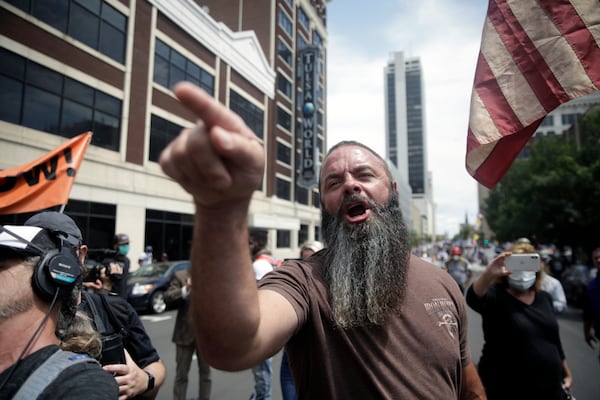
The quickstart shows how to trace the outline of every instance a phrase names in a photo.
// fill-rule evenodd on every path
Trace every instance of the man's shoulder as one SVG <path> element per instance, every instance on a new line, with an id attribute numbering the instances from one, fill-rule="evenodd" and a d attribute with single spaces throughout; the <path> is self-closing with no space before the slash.
<path id="1" fill-rule="evenodd" d="M 84 362 L 71 365 L 59 374 L 55 380 L 47 387 L 39 398 L 41 400 L 49 399 L 74 400 L 83 398 L 93 400 L 116 399 L 118 396 L 118 386 L 113 376 L 106 372 L 102 368 L 98 363 Z"/>

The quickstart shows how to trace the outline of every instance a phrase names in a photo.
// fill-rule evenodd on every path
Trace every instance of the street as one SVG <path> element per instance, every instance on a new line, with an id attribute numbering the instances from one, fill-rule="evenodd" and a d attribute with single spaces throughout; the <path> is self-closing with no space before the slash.
<path id="1" fill-rule="evenodd" d="M 577 400 L 598 400 L 600 391 L 600 364 L 597 357 L 597 352 L 588 347 L 583 338 L 581 310 L 570 308 L 558 317 L 562 342 L 574 379 L 573 393 Z M 155 399 L 162 400 L 172 399 L 172 390 L 175 372 L 175 345 L 170 341 L 175 319 L 175 311 L 168 311 L 158 315 L 141 315 L 142 320 L 154 344 L 167 367 L 167 378 Z M 212 374 L 213 379 L 211 400 L 247 400 L 250 396 L 254 383 L 250 370 L 233 373 L 214 370 Z M 469 336 L 472 358 L 477 363 L 483 343 L 480 316 L 469 308 Z M 281 400 L 281 393 L 279 383 L 280 353 L 273 359 L 273 400 Z M 194 360 L 189 375 L 188 396 L 189 400 L 198 396 L 198 378 L 197 367 Z"/>

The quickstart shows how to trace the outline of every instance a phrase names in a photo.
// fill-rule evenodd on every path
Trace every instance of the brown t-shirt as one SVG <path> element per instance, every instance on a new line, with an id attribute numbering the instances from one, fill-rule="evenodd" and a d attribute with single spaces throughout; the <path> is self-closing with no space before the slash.
<path id="1" fill-rule="evenodd" d="M 323 251 L 308 259 L 288 261 L 264 277 L 258 286 L 262 289 L 273 290 L 285 297 L 295 309 L 299 322 L 297 330 L 285 347 L 300 399 L 455 399 L 459 397 L 462 368 L 471 361 L 467 343 L 467 319 L 464 298 L 453 279 L 444 270 L 413 256 L 409 265 L 407 292 L 401 315 L 394 316 L 383 326 L 342 330 L 334 325 L 329 299 L 329 294 L 322 269 Z"/>

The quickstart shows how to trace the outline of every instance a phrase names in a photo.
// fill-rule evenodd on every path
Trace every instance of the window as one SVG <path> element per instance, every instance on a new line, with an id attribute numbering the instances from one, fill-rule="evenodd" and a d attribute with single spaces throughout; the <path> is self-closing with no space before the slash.
<path id="1" fill-rule="evenodd" d="M 282 58 L 289 66 L 292 66 L 292 53 L 289 47 L 279 38 L 278 39 L 278 56 Z"/>
<path id="2" fill-rule="evenodd" d="M 121 100 L 93 88 L 4 49 L 0 49 L 0 57 L 3 61 L 0 65 L 0 119 L 65 137 L 70 138 L 87 131 L 94 131 L 91 144 L 115 151 L 119 151 L 122 104 Z"/>
<path id="3" fill-rule="evenodd" d="M 301 25 L 307 30 L 309 30 L 309 20 L 306 14 L 302 8 L 298 8 L 298 20 Z"/>
<path id="4" fill-rule="evenodd" d="M 8 0 L 8 2 L 55 28 L 60 31 L 65 33 L 118 62 L 124 64 L 127 33 L 127 17 L 109 4 L 100 0 L 32 0 L 28 1 L 18 0 Z"/>
<path id="5" fill-rule="evenodd" d="M 313 44 L 318 45 L 316 46 L 322 47 L 322 39 L 320 35 L 319 35 L 317 31 L 313 31 Z"/>
<path id="6" fill-rule="evenodd" d="M 296 201 L 301 204 L 308 205 L 308 190 L 302 187 L 298 186 L 296 186 Z"/>
<path id="7" fill-rule="evenodd" d="M 146 209 L 145 241 L 144 246 L 151 245 L 156 253 L 160 254 L 166 252 L 170 260 L 189 260 L 190 256 L 190 246 L 192 242 L 193 230 L 193 215 L 159 210 Z"/>
<path id="8" fill-rule="evenodd" d="M 290 113 L 278 106 L 277 109 L 277 124 L 289 131 L 291 132 L 292 124 L 292 118 Z"/>
<path id="9" fill-rule="evenodd" d="M 312 194 L 313 207 L 318 208 L 322 207 L 321 206 L 320 200 L 320 196 L 318 192 L 317 191 L 313 191 Z"/>
<path id="10" fill-rule="evenodd" d="M 230 109 L 238 114 L 248 126 L 260 139 L 264 139 L 264 111 L 234 91 L 230 89 Z"/>
<path id="11" fill-rule="evenodd" d="M 305 243 L 308 239 L 308 236 L 309 226 L 305 224 L 301 224 L 300 227 L 300 229 L 298 233 L 298 246 L 300 246 Z"/>
<path id="12" fill-rule="evenodd" d="M 290 81 L 284 76 L 280 74 L 278 74 L 278 90 L 284 94 L 290 99 L 292 98 L 292 85 Z"/>
<path id="13" fill-rule="evenodd" d="M 291 198 L 291 184 L 289 181 L 281 179 L 282 178 L 276 178 L 276 196 L 282 199 L 286 200 L 290 200 Z"/>
<path id="14" fill-rule="evenodd" d="M 111 248 L 113 237 L 115 233 L 116 207 L 114 204 L 74 200 L 70 200 L 65 209 L 65 213 L 72 217 L 80 228 L 85 242 L 90 249 L 94 249 Z"/>
<path id="15" fill-rule="evenodd" d="M 278 15 L 279 25 L 290 37 L 293 37 L 293 26 L 292 22 L 285 12 L 280 8 L 278 11 Z"/>
<path id="16" fill-rule="evenodd" d="M 279 142 L 277 142 L 277 160 L 284 163 L 284 164 L 291 165 L 291 148 L 283 143 Z"/>
<path id="17" fill-rule="evenodd" d="M 580 116 L 580 114 L 575 113 L 571 113 L 569 114 L 565 114 L 561 115 L 561 121 L 563 125 L 570 125 L 575 124 L 578 119 Z"/>
<path id="18" fill-rule="evenodd" d="M 149 160 L 151 161 L 158 162 L 161 152 L 181 131 L 183 127 L 166 120 L 155 115 L 151 115 L 150 141 Z"/>
<path id="19" fill-rule="evenodd" d="M 552 115 L 547 115 L 542 121 L 540 125 L 541 126 L 553 126 L 554 124 L 554 116 Z"/>
<path id="20" fill-rule="evenodd" d="M 154 73 L 154 81 L 164 87 L 171 88 L 178 82 L 185 80 L 192 82 L 199 86 L 212 95 L 214 95 L 214 78 L 211 74 L 182 55 L 159 39 L 156 39 L 155 48 Z"/>
<path id="21" fill-rule="evenodd" d="M 290 236 L 290 231 L 288 230 L 277 230 L 277 248 L 289 248 L 291 243 Z"/>
<path id="22" fill-rule="evenodd" d="M 297 49 L 298 51 L 304 48 L 308 45 L 308 43 L 304 37 L 300 34 L 298 34 L 297 37 Z"/>

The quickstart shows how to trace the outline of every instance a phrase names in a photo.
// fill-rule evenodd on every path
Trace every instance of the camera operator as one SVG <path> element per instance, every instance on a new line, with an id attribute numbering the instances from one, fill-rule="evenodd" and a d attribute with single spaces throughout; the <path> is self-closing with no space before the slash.
<path id="1" fill-rule="evenodd" d="M 107 249 L 95 250 L 88 249 L 86 267 L 86 273 L 84 279 L 84 286 L 94 290 L 98 293 L 119 295 L 115 290 L 116 283 L 123 281 L 123 267 L 122 263 L 117 262 L 117 260 L 106 255 L 112 251 Z M 93 285 L 90 283 L 98 283 L 102 287 L 96 288 L 97 285 Z"/>
<path id="2" fill-rule="evenodd" d="M 116 233 L 113 238 L 113 248 L 116 252 L 116 260 L 122 267 L 121 280 L 113 280 L 113 292 L 126 299 L 127 297 L 127 280 L 130 268 L 130 260 L 127 256 L 130 248 L 129 237 L 127 234 L 121 233 Z"/>
<path id="3" fill-rule="evenodd" d="M 153 399 L 166 378 L 166 370 L 138 315 L 124 298 L 108 293 L 113 288 L 114 280 L 111 275 L 122 273 L 121 266 L 113 261 L 106 264 L 96 264 L 88 271 L 84 272 L 84 287 L 89 288 L 84 294 L 79 308 L 88 314 L 94 323 L 96 330 L 103 335 L 103 353 L 100 360 L 105 370 L 113 374 L 119 387 L 119 400 L 132 399 Z M 55 232 L 59 232 L 71 239 L 76 248 L 80 261 L 84 267 L 88 248 L 83 242 L 81 232 L 73 220 L 66 215 L 56 212 L 43 212 L 35 215 L 26 221 L 25 225 L 38 226 Z M 113 361 L 111 355 L 120 353 L 120 356 Z M 114 343 L 118 347 L 111 349 Z"/>

